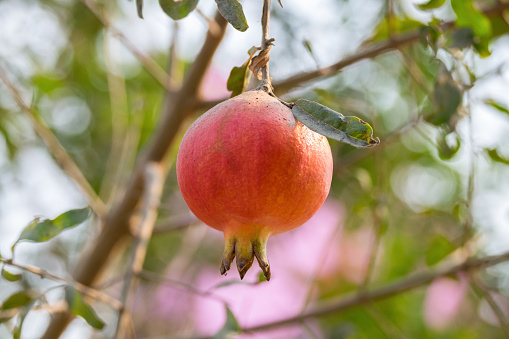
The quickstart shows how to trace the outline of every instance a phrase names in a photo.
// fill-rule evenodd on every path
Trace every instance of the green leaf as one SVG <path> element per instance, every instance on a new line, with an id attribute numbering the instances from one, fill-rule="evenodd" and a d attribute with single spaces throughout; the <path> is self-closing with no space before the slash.
<path id="1" fill-rule="evenodd" d="M 22 276 L 21 274 L 14 274 L 9 272 L 3 268 L 2 269 L 1 274 L 4 279 L 10 282 L 15 282 L 20 280 Z"/>
<path id="2" fill-rule="evenodd" d="M 490 54 L 488 47 L 492 32 L 491 23 L 489 19 L 481 12 L 476 9 L 472 0 L 451 0 L 452 7 L 457 17 L 456 24 L 457 27 L 470 27 L 477 38 L 474 42 L 474 47 L 479 54 L 483 57 L 489 56 Z"/>
<path id="3" fill-rule="evenodd" d="M 2 310 L 6 310 L 24 307 L 33 301 L 33 299 L 31 296 L 24 292 L 17 292 L 6 299 L 3 303 L 1 307 Z"/>
<path id="4" fill-rule="evenodd" d="M 65 297 L 67 302 L 69 306 L 70 311 L 75 315 L 82 317 L 89 325 L 96 329 L 100 330 L 106 325 L 96 314 L 93 308 L 87 303 L 85 301 L 81 293 L 76 290 L 74 286 L 67 286 L 65 289 Z"/>
<path id="5" fill-rule="evenodd" d="M 486 149 L 487 153 L 491 160 L 495 161 L 496 162 L 504 164 L 509 165 L 509 159 L 504 158 L 499 155 L 497 149 Z"/>
<path id="6" fill-rule="evenodd" d="M 426 254 L 426 262 L 428 266 L 432 266 L 436 264 L 442 260 L 455 250 L 456 247 L 450 243 L 448 239 L 441 235 L 437 235 L 432 241 L 428 250 Z"/>
<path id="7" fill-rule="evenodd" d="M 419 5 L 418 4 L 418 8 L 422 10 L 430 10 L 438 8 L 442 6 L 445 2 L 445 0 L 431 0 L 427 2 Z"/>
<path id="8" fill-rule="evenodd" d="M 376 146 L 380 142 L 378 138 L 373 139 L 373 130 L 371 126 L 359 118 L 354 116 L 345 116 L 327 107 L 315 102 L 303 99 L 298 99 L 292 109 L 292 112 L 298 121 L 302 123 L 312 130 L 327 137 L 346 143 L 359 148 Z"/>
<path id="9" fill-rule="evenodd" d="M 231 71 L 229 77 L 227 81 L 227 87 L 228 91 L 232 91 L 231 97 L 237 96 L 245 91 L 249 85 L 251 78 L 252 72 L 248 69 L 253 56 L 259 48 L 251 47 L 248 52 L 249 56 L 248 60 L 240 67 L 234 67 Z"/>
<path id="10" fill-rule="evenodd" d="M 385 40 L 390 38 L 390 33 L 394 33 L 399 34 L 412 31 L 416 31 L 415 30 L 426 26 L 420 22 L 406 18 L 393 17 L 391 20 L 391 25 L 388 24 L 388 20 L 384 20 L 380 22 L 375 31 L 372 41 Z M 394 31 L 390 32 L 389 28 L 390 28 Z"/>
<path id="11" fill-rule="evenodd" d="M 87 208 L 71 210 L 64 213 L 52 220 L 36 218 L 28 225 L 25 228 L 22 232 L 19 238 L 12 247 L 12 251 L 20 241 L 44 242 L 54 237 L 66 229 L 74 227 L 85 221 L 90 215 L 90 210 L 87 206 Z"/>
<path id="12" fill-rule="evenodd" d="M 222 16 L 236 29 L 242 32 L 246 31 L 249 27 L 246 20 L 243 10 L 242 5 L 236 0 L 215 0 L 219 11 Z"/>
<path id="13" fill-rule="evenodd" d="M 143 0 L 136 0 L 137 12 L 139 17 L 143 19 Z"/>
<path id="14" fill-rule="evenodd" d="M 199 0 L 184 0 L 180 1 L 170 0 L 159 0 L 159 3 L 164 12 L 170 17 L 175 20 L 179 20 L 184 18 L 195 9 Z"/>
<path id="15" fill-rule="evenodd" d="M 447 133 L 441 133 L 441 134 L 438 139 L 437 145 L 439 157 L 443 160 L 448 160 L 452 158 L 458 151 L 460 148 L 460 140 L 456 135 L 455 138 L 454 143 L 450 144 L 447 140 Z"/>
<path id="16" fill-rule="evenodd" d="M 228 306 L 225 306 L 227 318 L 225 323 L 224 325 L 219 332 L 215 334 L 213 338 L 216 339 L 221 339 L 228 338 L 239 332 L 240 332 L 241 329 L 236 318 Z"/>
<path id="17" fill-rule="evenodd" d="M 491 99 L 487 100 L 486 99 L 485 103 L 490 106 L 491 106 L 499 111 L 508 115 L 509 115 L 509 109 L 505 106 L 499 103 L 498 103 Z"/>
<path id="18" fill-rule="evenodd" d="M 443 62 L 439 61 L 440 63 L 437 73 L 433 95 L 434 102 L 437 109 L 437 115 L 431 117 L 427 120 L 433 124 L 438 126 L 448 122 L 456 112 L 462 100 L 462 93 Z"/>

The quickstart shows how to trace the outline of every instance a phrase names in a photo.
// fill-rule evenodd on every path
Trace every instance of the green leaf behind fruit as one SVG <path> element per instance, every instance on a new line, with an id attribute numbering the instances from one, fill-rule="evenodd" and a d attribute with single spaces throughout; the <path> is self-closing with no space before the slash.
<path id="1" fill-rule="evenodd" d="M 312 130 L 329 138 L 343 142 L 359 148 L 370 147 L 376 146 L 380 142 L 378 138 L 373 139 L 373 130 L 371 126 L 359 118 L 354 116 L 345 116 L 327 107 L 315 102 L 303 99 L 300 99 L 295 102 L 295 106 L 292 108 L 292 112 L 298 121 L 302 123 Z"/>
<path id="2" fill-rule="evenodd" d="M 248 60 L 240 67 L 233 67 L 230 73 L 229 77 L 227 81 L 227 90 L 232 91 L 231 98 L 245 92 L 249 85 L 251 78 L 252 73 L 249 69 L 250 64 L 253 56 L 259 48 L 253 47 L 248 51 L 249 56 Z"/>
<path id="3" fill-rule="evenodd" d="M 236 0 L 215 0 L 219 11 L 224 18 L 236 29 L 242 32 L 246 31 L 249 27 L 244 14 L 242 5 Z"/>
<path id="4" fill-rule="evenodd" d="M 159 3 L 164 12 L 174 20 L 179 20 L 184 18 L 195 9 L 199 0 L 184 0 L 180 1 L 170 0 L 159 0 Z"/>

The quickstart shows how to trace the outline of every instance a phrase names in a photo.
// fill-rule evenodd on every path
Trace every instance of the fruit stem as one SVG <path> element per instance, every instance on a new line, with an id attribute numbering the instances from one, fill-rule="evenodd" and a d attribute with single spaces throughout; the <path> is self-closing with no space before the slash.
<path id="1" fill-rule="evenodd" d="M 269 39 L 269 32 L 270 10 L 270 0 L 264 0 L 262 16 L 261 22 L 262 28 L 262 34 L 261 49 L 262 51 L 270 47 L 272 43 L 273 39 Z M 264 91 L 271 94 L 273 90 L 269 73 L 269 63 L 266 64 L 262 69 L 261 67 L 262 79 L 259 88 Z"/>
<path id="2" fill-rule="evenodd" d="M 270 267 L 266 251 L 266 246 L 268 238 L 268 234 L 264 236 L 262 235 L 258 236 L 253 239 L 225 234 L 225 247 L 220 269 L 221 275 L 226 275 L 231 266 L 234 258 L 236 257 L 236 264 L 241 280 L 242 280 L 249 269 L 252 265 L 255 257 L 267 281 L 269 281 L 271 277 Z"/>

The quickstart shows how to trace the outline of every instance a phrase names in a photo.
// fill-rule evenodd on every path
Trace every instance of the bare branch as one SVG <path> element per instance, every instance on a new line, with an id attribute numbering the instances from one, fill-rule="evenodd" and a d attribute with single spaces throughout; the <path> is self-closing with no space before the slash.
<path id="1" fill-rule="evenodd" d="M 12 97 L 22 111 L 29 119 L 36 133 L 43 141 L 62 168 L 76 183 L 84 194 L 89 204 L 98 216 L 101 217 L 105 214 L 105 205 L 96 193 L 72 158 L 53 133 L 45 123 L 35 111 L 25 103 L 20 92 L 10 80 L 7 75 L 4 69 L 0 66 L 0 78 L 6 86 Z"/>
<path id="2" fill-rule="evenodd" d="M 138 275 L 142 270 L 150 237 L 151 237 L 157 215 L 157 209 L 159 205 L 164 183 L 164 170 L 160 164 L 154 162 L 147 164 L 145 176 L 145 190 L 143 198 L 138 229 L 135 232 L 135 240 L 133 244 L 127 272 L 124 281 L 124 285 L 122 293 L 122 299 L 124 306 L 119 313 L 119 319 L 117 329 L 116 338 L 128 338 L 130 330 L 130 322 L 132 305 L 139 280 Z"/>
<path id="3" fill-rule="evenodd" d="M 18 268 L 25 271 L 39 276 L 42 278 L 44 278 L 65 283 L 67 285 L 72 285 L 80 292 L 94 299 L 102 302 L 109 305 L 115 309 L 121 309 L 122 303 L 118 300 L 98 290 L 91 288 L 79 283 L 74 281 L 74 280 L 57 276 L 41 268 L 35 266 L 29 265 L 23 265 L 13 262 L 12 259 L 1 259 L 0 257 L 0 261 L 7 265 Z"/>
<path id="4" fill-rule="evenodd" d="M 251 327 L 243 328 L 244 332 L 264 331 L 269 329 L 303 321 L 309 318 L 318 317 L 340 312 L 364 304 L 380 300 L 409 291 L 427 284 L 437 278 L 458 273 L 495 265 L 509 260 L 509 251 L 500 255 L 469 259 L 463 263 L 443 269 L 414 275 L 373 291 L 361 294 L 351 295 L 318 307 L 303 314 L 277 321 Z"/>

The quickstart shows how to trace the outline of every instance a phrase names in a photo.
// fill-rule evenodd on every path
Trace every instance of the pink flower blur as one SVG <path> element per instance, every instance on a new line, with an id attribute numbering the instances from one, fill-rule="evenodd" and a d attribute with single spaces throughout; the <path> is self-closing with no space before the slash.
<path id="1" fill-rule="evenodd" d="M 230 97 L 231 93 L 228 91 L 226 86 L 228 75 L 223 74 L 216 69 L 212 68 L 206 73 L 201 90 L 201 93 L 204 100 L 218 100 Z"/>
<path id="2" fill-rule="evenodd" d="M 456 280 L 449 278 L 439 278 L 432 282 L 427 291 L 424 303 L 424 315 L 427 325 L 431 328 L 438 330 L 447 328 L 454 320 L 460 309 L 468 288 L 468 282 L 466 277 L 460 277 L 460 279 Z"/>

